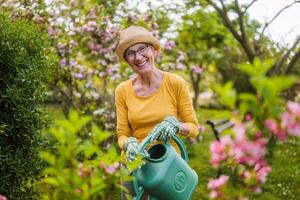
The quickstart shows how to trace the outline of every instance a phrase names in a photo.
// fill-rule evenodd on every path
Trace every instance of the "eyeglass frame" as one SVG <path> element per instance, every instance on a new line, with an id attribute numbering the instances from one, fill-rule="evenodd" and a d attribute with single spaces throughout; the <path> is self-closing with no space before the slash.
<path id="1" fill-rule="evenodd" d="M 133 53 L 133 57 L 128 59 L 128 53 L 127 53 L 128 51 L 125 52 L 124 57 L 126 60 L 131 60 L 135 59 L 137 53 L 142 56 L 143 56 L 148 52 L 149 48 L 150 45 L 148 44 L 146 44 L 140 47 L 135 51 L 131 51 L 131 50 L 128 52 Z M 141 53 L 142 49 L 143 51 L 142 47 L 145 47 L 145 52 Z"/>

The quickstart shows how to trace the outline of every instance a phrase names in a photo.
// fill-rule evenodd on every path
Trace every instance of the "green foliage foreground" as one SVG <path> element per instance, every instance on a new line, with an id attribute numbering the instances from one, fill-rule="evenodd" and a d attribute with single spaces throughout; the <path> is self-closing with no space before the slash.
<path id="1" fill-rule="evenodd" d="M 41 108 L 45 95 L 45 90 L 44 83 L 48 79 L 50 70 L 49 61 L 44 48 L 47 47 L 46 37 L 38 31 L 37 27 L 25 21 L 21 20 L 12 21 L 1 13 L 0 18 L 0 111 L 0 125 L 1 129 L 0 136 L 0 194 L 4 195 L 9 199 L 32 199 L 36 197 L 37 191 L 36 182 L 44 165 L 37 152 L 43 143 L 41 140 L 41 130 L 47 126 L 47 119 L 45 114 Z"/>

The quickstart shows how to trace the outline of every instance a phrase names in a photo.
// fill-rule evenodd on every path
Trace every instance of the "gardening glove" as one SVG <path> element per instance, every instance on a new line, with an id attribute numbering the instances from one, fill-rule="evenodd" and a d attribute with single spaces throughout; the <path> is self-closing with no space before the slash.
<path id="1" fill-rule="evenodd" d="M 172 116 L 168 116 L 160 123 L 156 125 L 150 134 L 151 134 L 150 142 L 152 142 L 155 140 L 167 141 L 174 136 L 172 135 L 174 135 L 179 132 L 180 128 L 180 123 L 178 119 L 176 117 Z"/>
<path id="2" fill-rule="evenodd" d="M 126 161 L 130 162 L 134 160 L 135 160 L 136 157 L 139 152 L 139 145 L 136 138 L 134 137 L 130 137 L 125 141 L 124 146 L 124 147 L 126 151 Z"/>

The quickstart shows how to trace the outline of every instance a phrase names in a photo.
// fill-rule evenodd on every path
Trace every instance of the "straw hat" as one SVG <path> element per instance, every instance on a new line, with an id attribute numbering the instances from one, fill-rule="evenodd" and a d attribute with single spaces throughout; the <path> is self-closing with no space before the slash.
<path id="1" fill-rule="evenodd" d="M 126 50 L 131 46 L 137 43 L 147 43 L 152 45 L 155 49 L 159 51 L 161 46 L 159 40 L 154 37 L 148 30 L 142 27 L 138 26 L 131 26 L 125 29 L 120 32 L 120 38 L 119 43 L 116 49 L 116 54 L 120 57 L 118 58 L 124 59 L 124 57 L 123 57 Z"/>

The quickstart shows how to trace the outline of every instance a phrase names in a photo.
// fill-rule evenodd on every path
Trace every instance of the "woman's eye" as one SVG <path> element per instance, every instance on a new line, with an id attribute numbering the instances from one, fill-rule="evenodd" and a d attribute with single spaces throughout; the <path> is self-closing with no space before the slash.
<path id="1" fill-rule="evenodd" d="M 143 52 L 146 48 L 147 47 L 141 47 L 139 50 L 139 52 Z"/>
<path id="2" fill-rule="evenodd" d="M 131 57 L 135 54 L 132 52 L 131 52 L 127 54 L 127 57 Z"/>

